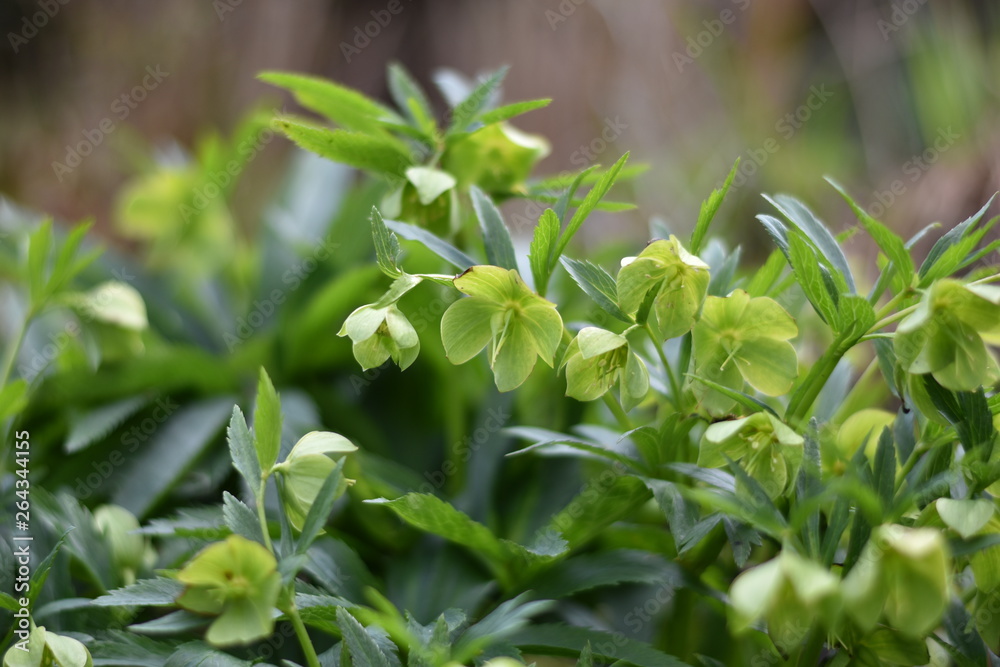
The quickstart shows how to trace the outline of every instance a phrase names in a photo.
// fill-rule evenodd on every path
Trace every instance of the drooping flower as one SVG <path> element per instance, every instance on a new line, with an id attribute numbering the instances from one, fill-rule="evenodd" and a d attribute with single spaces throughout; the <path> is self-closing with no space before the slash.
<path id="1" fill-rule="evenodd" d="M 804 439 L 794 431 L 769 412 L 758 412 L 748 417 L 714 423 L 706 429 L 699 452 L 698 465 L 704 467 L 722 467 L 727 465 L 726 457 L 734 461 L 740 461 L 749 475 L 761 484 L 772 498 L 782 494 L 802 463 Z"/>
<path id="2" fill-rule="evenodd" d="M 738 575 L 730 588 L 730 623 L 734 632 L 742 632 L 757 620 L 766 620 L 769 633 L 776 646 L 787 652 L 802 642 L 817 620 L 829 629 L 836 625 L 842 605 L 839 581 L 829 570 L 788 550 L 784 550 L 775 558 Z"/>
<path id="3" fill-rule="evenodd" d="M 120 571 L 126 584 L 134 583 L 137 574 L 142 567 L 150 551 L 150 547 L 145 537 L 137 532 L 140 528 L 139 522 L 134 515 L 125 508 L 115 505 L 102 505 L 94 511 L 94 523 L 107 540 L 115 568 Z"/>
<path id="4" fill-rule="evenodd" d="M 3 660 L 3 667 L 92 667 L 93 660 L 86 646 L 76 639 L 62 636 L 46 630 L 44 626 L 33 626 L 27 639 L 26 650 L 21 647 L 21 643 L 17 642 L 8 649 Z"/>
<path id="5" fill-rule="evenodd" d="M 731 389 L 742 390 L 745 381 L 758 391 L 769 396 L 780 396 L 789 390 L 798 373 L 797 358 L 794 347 L 788 341 L 799 333 L 794 320 L 775 300 L 765 297 L 752 298 L 744 290 L 736 290 L 724 298 L 710 296 L 706 298 L 700 318 L 694 329 L 695 374 Z M 711 412 L 720 413 L 729 410 L 735 402 L 699 383 L 695 382 L 694 390 L 705 408 Z"/>
<path id="6" fill-rule="evenodd" d="M 285 461 L 275 466 L 274 470 L 282 475 L 284 483 L 281 489 L 281 495 L 284 509 L 289 520 L 296 529 L 301 530 L 307 515 L 324 483 L 331 474 L 338 474 L 343 480 L 337 491 L 338 496 L 343 493 L 352 481 L 345 478 L 337 468 L 339 460 L 345 455 L 357 451 L 357 447 L 345 437 L 335 433 L 314 431 L 303 436 L 292 449 Z"/>
<path id="7" fill-rule="evenodd" d="M 418 356 L 420 345 L 419 338 L 413 326 L 393 302 L 381 307 L 371 304 L 360 307 L 349 315 L 337 336 L 349 336 L 353 343 L 353 352 L 357 361 L 365 370 L 380 366 L 390 358 L 402 369 L 407 368 Z"/>
<path id="8" fill-rule="evenodd" d="M 689 253 L 675 236 L 670 236 L 669 240 L 658 240 L 651 243 L 636 257 L 623 260 L 617 279 L 617 286 L 619 305 L 627 314 L 635 314 L 649 294 L 653 292 L 651 325 L 663 341 L 691 331 L 706 295 L 710 278 L 708 265 L 699 258 Z"/>
<path id="9" fill-rule="evenodd" d="M 843 584 L 844 594 L 847 611 L 862 630 L 870 631 L 883 615 L 890 625 L 909 636 L 923 637 L 936 627 L 948 605 L 949 597 L 949 567 L 946 542 L 941 531 L 933 528 L 910 528 L 898 525 L 883 525 L 874 530 L 858 561 L 845 578 Z"/>
<path id="10" fill-rule="evenodd" d="M 530 374 L 538 358 L 551 367 L 562 333 L 562 321 L 555 305 L 530 290 L 516 271 L 485 265 L 471 267 L 453 280 L 455 286 L 470 297 L 456 300 L 443 315 L 441 323 L 442 339 L 447 357 L 454 364 L 463 364 L 488 346 L 490 363 L 498 390 L 507 392 L 521 385 Z"/>
<path id="11" fill-rule="evenodd" d="M 214 645 L 223 646 L 248 643 L 270 635 L 274 626 L 274 609 L 277 603 L 281 585 L 281 576 L 277 569 L 277 562 L 269 550 L 262 545 L 237 535 L 231 535 L 224 541 L 213 543 L 198 553 L 177 575 L 177 579 L 186 585 L 185 591 L 177 598 L 177 605 L 192 612 L 218 616 L 207 629 L 206 640 Z"/>
<path id="12" fill-rule="evenodd" d="M 926 290 L 914 311 L 901 321 L 895 336 L 895 351 L 904 370 L 915 375 L 931 374 L 943 387 L 956 391 L 973 391 L 982 385 L 993 384 L 1000 376 L 996 361 L 986 344 L 988 340 L 994 342 L 1000 333 L 1000 288 L 986 285 L 967 285 L 952 279 L 940 279 Z"/>
<path id="13" fill-rule="evenodd" d="M 567 383 L 567 395 L 582 401 L 592 401 L 603 395 L 617 383 L 620 388 L 622 406 L 627 410 L 638 404 L 647 394 L 649 387 L 648 372 L 644 363 L 631 349 L 625 336 L 595 327 L 587 327 L 582 329 L 566 350 L 562 365 L 566 369 Z"/>

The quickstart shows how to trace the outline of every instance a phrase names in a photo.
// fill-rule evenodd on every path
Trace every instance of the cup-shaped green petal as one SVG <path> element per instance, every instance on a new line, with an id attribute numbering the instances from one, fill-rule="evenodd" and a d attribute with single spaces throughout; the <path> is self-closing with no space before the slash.
<path id="1" fill-rule="evenodd" d="M 838 579 L 825 568 L 786 549 L 777 558 L 743 572 L 734 580 L 730 590 L 729 620 L 735 633 L 743 632 L 758 620 L 765 620 L 774 643 L 784 651 L 789 651 L 801 643 L 812 626 L 819 621 L 825 628 L 833 628 L 839 619 L 842 603 Z"/>
<path id="2" fill-rule="evenodd" d="M 356 446 L 347 439 L 336 433 L 315 431 L 306 434 L 293 447 L 285 461 L 274 468 L 282 475 L 284 483 L 281 488 L 281 495 L 283 507 L 290 522 L 296 529 L 301 530 L 307 515 L 327 478 L 332 474 L 340 475 L 342 480 L 337 492 L 338 496 L 344 492 L 350 482 L 337 469 L 337 459 L 358 450 Z"/>
<path id="3" fill-rule="evenodd" d="M 377 307 L 372 304 L 360 307 L 349 315 L 338 335 L 347 336 L 352 340 L 354 356 L 358 362 L 365 370 L 380 366 L 390 358 L 402 369 L 407 368 L 418 357 L 420 346 L 419 338 L 414 328 L 394 303 L 383 307 Z"/>
<path id="4" fill-rule="evenodd" d="M 539 358 L 551 367 L 562 333 L 562 321 L 554 304 L 532 292 L 515 271 L 484 265 L 470 268 L 454 280 L 455 286 L 470 297 L 454 302 L 443 315 L 441 325 L 442 340 L 447 357 L 455 364 L 465 363 L 484 348 L 489 346 L 489 359 L 497 386 L 502 392 L 514 389 L 525 381 Z"/>
<path id="5" fill-rule="evenodd" d="M 726 297 L 707 297 L 693 334 L 695 367 L 696 375 L 736 390 L 742 390 L 745 382 L 761 393 L 770 396 L 780 396 L 789 390 L 798 374 L 797 354 L 789 341 L 799 333 L 794 320 L 777 302 L 767 297 L 750 297 L 744 290 L 737 290 Z M 700 384 L 694 384 L 695 393 L 709 412 L 717 414 L 729 410 L 733 405 L 733 401 Z"/>
<path id="6" fill-rule="evenodd" d="M 274 625 L 274 610 L 280 590 L 281 579 L 274 556 L 262 545 L 237 535 L 231 535 L 223 541 L 211 544 L 196 555 L 176 576 L 187 587 L 177 600 L 178 605 L 193 612 L 218 616 L 209 627 L 206 638 L 210 643 L 220 646 L 248 643 L 270 635 Z"/>
<path id="7" fill-rule="evenodd" d="M 651 243 L 636 257 L 624 260 L 616 281 L 620 307 L 628 314 L 636 313 L 649 293 L 653 290 L 652 316 L 649 320 L 658 336 L 665 340 L 685 334 L 693 327 L 706 295 L 710 277 L 708 265 L 685 249 L 676 237 L 670 236 L 669 240 L 658 240 Z"/>
<path id="8" fill-rule="evenodd" d="M 3 667 L 92 667 L 93 661 L 89 651 L 84 644 L 74 638 L 62 636 L 48 630 L 43 626 L 36 626 L 31 629 L 27 642 L 27 650 L 23 650 L 16 645 L 12 645 L 4 656 Z"/>
<path id="9" fill-rule="evenodd" d="M 937 626 L 948 604 L 949 596 L 948 578 L 950 569 L 946 542 L 940 530 L 929 528 L 912 528 L 896 525 L 883 525 L 874 530 L 857 563 L 844 580 L 844 592 L 847 611 L 863 631 L 871 630 L 883 614 L 888 623 L 904 634 L 915 637 L 925 636 Z"/>
<path id="10" fill-rule="evenodd" d="M 103 505 L 94 510 L 94 521 L 99 531 L 103 534 L 109 545 L 113 562 L 120 571 L 129 573 L 127 577 L 132 577 L 143 566 L 149 546 L 144 536 L 135 532 L 141 529 L 138 520 L 125 508 L 115 505 Z"/>
<path id="11" fill-rule="evenodd" d="M 983 336 L 991 340 L 1000 332 L 1000 288 L 983 285 L 966 285 L 954 279 L 942 279 L 937 281 L 926 290 L 913 312 L 901 321 L 895 336 L 895 351 L 901 365 L 907 372 L 918 375 L 930 373 L 943 386 L 954 391 L 973 391 L 980 386 L 994 383 L 1000 376 L 995 359 L 987 347 Z"/>
<path id="12" fill-rule="evenodd" d="M 581 401 L 590 401 L 601 397 L 615 385 L 619 384 L 623 407 L 628 410 L 643 400 L 648 392 L 649 384 L 648 371 L 642 361 L 631 350 L 625 336 L 595 327 L 583 328 L 567 348 L 562 364 L 566 371 L 567 383 L 567 395 Z"/>
<path id="13" fill-rule="evenodd" d="M 698 465 L 705 467 L 722 467 L 726 465 L 726 458 L 742 462 L 747 473 L 761 484 L 772 498 L 782 494 L 800 466 L 803 458 L 803 438 L 773 415 L 765 412 L 760 412 L 744 418 L 713 423 L 706 429 L 699 451 Z"/>

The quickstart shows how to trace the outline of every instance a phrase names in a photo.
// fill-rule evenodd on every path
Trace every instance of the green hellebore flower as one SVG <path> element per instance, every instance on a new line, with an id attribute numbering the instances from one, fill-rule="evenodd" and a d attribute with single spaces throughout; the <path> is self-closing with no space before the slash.
<path id="1" fill-rule="evenodd" d="M 863 631 L 871 631 L 883 613 L 888 623 L 904 634 L 915 637 L 923 637 L 937 626 L 948 604 L 949 598 L 948 578 L 950 569 L 946 542 L 941 531 L 931 528 L 910 528 L 898 525 L 883 525 L 874 530 L 857 563 L 844 579 L 843 586 L 846 607 L 849 614 Z"/>
<path id="2" fill-rule="evenodd" d="M 456 177 L 460 188 L 465 189 L 474 184 L 488 192 L 509 192 L 517 189 L 529 175 L 537 162 L 549 154 L 550 146 L 545 138 L 520 131 L 508 123 L 494 123 L 468 134 L 449 147 L 442 158 L 443 169 Z"/>
<path id="3" fill-rule="evenodd" d="M 394 303 L 380 307 L 371 304 L 360 307 L 349 315 L 337 336 L 349 336 L 353 343 L 354 357 L 365 370 L 379 366 L 390 358 L 402 369 L 406 369 L 417 357 L 420 347 L 419 337 L 411 324 Z"/>
<path id="4" fill-rule="evenodd" d="M 562 364 L 566 368 L 567 384 L 567 395 L 581 401 L 595 400 L 606 393 L 617 382 L 620 386 L 622 405 L 627 411 L 638 404 L 647 394 L 649 387 L 648 372 L 645 365 L 630 348 L 627 340 L 624 336 L 595 327 L 583 328 L 567 348 Z"/>
<path id="5" fill-rule="evenodd" d="M 107 540 L 115 568 L 123 572 L 126 584 L 134 583 L 136 573 L 142 568 L 148 552 L 148 544 L 143 535 L 136 533 L 141 528 L 138 520 L 125 508 L 115 505 L 102 505 L 94 511 L 94 523 Z"/>
<path id="6" fill-rule="evenodd" d="M 829 570 L 788 550 L 783 550 L 777 557 L 738 575 L 731 585 L 729 614 L 731 627 L 736 634 L 744 631 L 760 618 L 767 622 L 769 634 L 776 645 L 787 652 L 802 642 L 817 619 L 831 630 L 836 624 L 842 605 L 839 581 Z"/>
<path id="7" fill-rule="evenodd" d="M 789 390 L 798 374 L 797 356 L 794 348 L 788 341 L 799 333 L 794 320 L 776 301 L 767 297 L 751 297 L 743 290 L 735 290 L 726 298 L 710 296 L 706 298 L 700 318 L 694 329 L 694 354 L 696 375 L 736 390 L 742 390 L 745 381 L 758 391 L 769 396 L 780 396 Z M 732 400 L 696 382 L 693 389 L 705 408 L 714 413 L 725 413 L 735 404 Z"/>
<path id="8" fill-rule="evenodd" d="M 652 312 L 656 315 L 650 321 L 658 335 L 664 340 L 682 335 L 690 331 L 693 326 L 706 295 L 710 278 L 708 265 L 685 249 L 677 238 L 671 235 L 669 240 L 658 240 L 651 243 L 637 257 L 624 259 L 617 278 L 617 289 L 620 307 L 628 314 L 634 314 L 639 310 L 650 291 L 656 292 L 652 303 Z"/>
<path id="9" fill-rule="evenodd" d="M 186 585 L 184 592 L 177 598 L 177 605 L 192 612 L 217 616 L 208 629 L 205 640 L 216 646 L 244 644 L 269 636 L 274 628 L 274 611 L 282 584 L 275 557 L 262 545 L 237 535 L 231 535 L 223 541 L 214 543 L 200 551 L 177 575 L 177 579 Z"/>
<path id="10" fill-rule="evenodd" d="M 27 652 L 19 647 L 19 643 L 13 644 L 6 653 L 3 660 L 3 667 L 92 667 L 93 663 L 92 657 L 85 645 L 73 638 L 61 636 L 46 630 L 44 626 L 36 626 L 31 629 L 27 642 Z"/>
<path id="11" fill-rule="evenodd" d="M 967 285 L 952 279 L 943 279 L 935 282 L 924 294 L 916 309 L 901 322 L 895 335 L 895 351 L 903 368 L 911 374 L 920 375 L 930 373 L 945 388 L 956 391 L 973 391 L 980 386 L 993 384 L 1000 376 L 995 358 L 985 345 L 984 337 L 994 342 L 1000 331 L 1000 288 L 986 285 Z"/>
<path id="12" fill-rule="evenodd" d="M 790 481 L 794 478 L 803 458 L 803 438 L 769 412 L 758 412 L 748 417 L 713 423 L 706 429 L 699 452 L 698 465 L 704 467 L 722 467 L 726 465 L 726 456 L 735 461 L 743 460 L 743 465 L 749 475 L 760 483 L 772 498 L 781 495 Z"/>
<path id="13" fill-rule="evenodd" d="M 521 385 L 530 374 L 538 357 L 551 368 L 562 333 L 562 321 L 555 305 L 531 291 L 516 271 L 485 265 L 471 267 L 454 280 L 455 287 L 471 297 L 455 301 L 442 316 L 441 333 L 446 355 L 453 364 L 465 363 L 488 345 L 490 363 L 499 391 L 509 391 Z"/>
<path id="14" fill-rule="evenodd" d="M 332 474 L 342 475 L 338 468 L 339 463 L 336 459 L 344 455 L 357 451 L 357 447 L 347 439 L 337 433 L 313 431 L 302 437 L 291 450 L 285 461 L 274 467 L 275 471 L 282 474 L 284 481 L 281 491 L 283 506 L 290 522 L 297 530 L 301 530 L 307 515 L 326 479 Z M 352 481 L 343 477 L 343 481 L 336 495 L 341 495 Z"/>
<path id="15" fill-rule="evenodd" d="M 881 433 L 885 427 L 892 428 L 896 415 L 883 409 L 873 408 L 866 408 L 856 412 L 846 419 L 840 427 L 836 436 L 836 444 L 841 454 L 846 458 L 851 458 L 857 450 L 863 446 L 869 459 L 874 458 Z"/>

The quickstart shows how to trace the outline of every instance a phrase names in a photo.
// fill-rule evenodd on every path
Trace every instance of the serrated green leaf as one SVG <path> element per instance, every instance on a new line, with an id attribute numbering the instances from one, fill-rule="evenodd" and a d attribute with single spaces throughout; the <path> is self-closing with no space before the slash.
<path id="1" fill-rule="evenodd" d="M 303 149 L 308 150 L 333 161 L 378 174 L 403 177 L 407 168 L 413 164 L 412 158 L 399 142 L 386 136 L 371 135 L 347 130 L 332 130 L 308 125 L 286 119 L 275 120 L 276 126 L 287 136 Z"/>
<path id="2" fill-rule="evenodd" d="M 558 237 L 560 229 L 559 218 L 553 209 L 547 208 L 540 217 L 530 245 L 528 257 L 536 290 L 541 296 L 545 296 L 550 275 L 552 269 L 551 254 Z"/>
<path id="3" fill-rule="evenodd" d="M 28 277 L 31 301 L 34 308 L 38 309 L 47 295 L 47 269 L 46 265 L 52 243 L 52 220 L 46 220 L 30 235 L 28 250 Z"/>
<path id="4" fill-rule="evenodd" d="M 513 245 L 509 232 L 500 214 L 492 200 L 473 184 L 470 188 L 470 196 L 483 233 L 488 262 L 493 265 L 508 269 L 517 269 L 517 262 Z"/>
<path id="5" fill-rule="evenodd" d="M 816 311 L 825 321 L 833 326 L 837 319 L 837 306 L 823 278 L 818 259 L 811 246 L 795 233 L 787 235 L 789 260 L 799 284 Z"/>
<path id="6" fill-rule="evenodd" d="M 582 225 L 584 221 L 602 200 L 616 182 L 621 171 L 629 157 L 629 153 L 625 153 L 598 181 L 588 193 L 573 215 L 557 242 L 553 257 L 561 257 L 570 241 Z"/>
<path id="7" fill-rule="evenodd" d="M 379 646 L 360 623 L 343 607 L 337 607 L 336 614 L 338 623 L 354 665 L 358 667 L 391 667 L 390 662 Z"/>
<path id="8" fill-rule="evenodd" d="M 921 285 L 925 285 L 925 280 L 932 268 L 936 267 L 945 252 L 957 244 L 973 231 L 993 202 L 996 196 L 995 194 L 980 210 L 942 236 L 932 247 L 925 260 L 921 265 L 917 275 L 921 278 Z M 950 274 L 953 267 L 949 267 L 945 271 L 937 270 L 934 275 L 944 276 Z"/>
<path id="9" fill-rule="evenodd" d="M 909 284 L 914 276 L 915 268 L 912 258 L 902 239 L 882 223 L 872 217 L 847 194 L 846 190 L 832 179 L 827 178 L 828 183 L 844 198 L 862 225 L 903 278 L 904 284 Z"/>
<path id="10" fill-rule="evenodd" d="M 856 292 L 856 288 L 850 268 L 846 258 L 836 239 L 821 221 L 803 203 L 792 197 L 781 194 L 772 196 L 764 195 L 764 198 L 777 208 L 787 219 L 809 238 L 821 254 L 822 258 L 845 280 L 848 290 L 852 294 Z"/>
<path id="11" fill-rule="evenodd" d="M 382 126 L 379 121 L 383 119 L 401 121 L 397 115 L 389 109 L 359 92 L 319 77 L 279 71 L 266 71 L 258 74 L 258 79 L 290 91 L 301 105 L 324 116 L 333 122 L 347 129 L 369 132 L 382 131 Z"/>
<path id="12" fill-rule="evenodd" d="M 483 113 L 478 116 L 476 120 L 484 125 L 488 125 L 505 121 L 533 110 L 548 106 L 552 100 L 548 98 L 511 103 Z"/>
<path id="13" fill-rule="evenodd" d="M 390 93 L 394 101 L 411 123 L 413 127 L 419 130 L 428 138 L 432 139 L 436 133 L 436 125 L 434 119 L 434 114 L 426 95 L 420 86 L 400 63 L 391 63 L 388 68 L 388 84 Z"/>
<path id="14" fill-rule="evenodd" d="M 690 240 L 689 249 L 692 254 L 697 255 L 700 251 L 707 235 L 710 225 L 722 203 L 734 179 L 740 161 L 738 157 L 720 189 L 713 190 L 709 197 L 702 203 L 697 221 Z"/>
<path id="15" fill-rule="evenodd" d="M 395 232 L 404 239 L 418 241 L 440 257 L 462 271 L 480 263 L 442 239 L 422 228 L 403 222 L 388 220 L 384 222 L 387 228 Z"/>
<path id="16" fill-rule="evenodd" d="M 184 586 L 178 580 L 162 577 L 148 579 L 142 579 L 133 584 L 114 590 L 93 600 L 93 604 L 100 606 L 173 606 L 176 598 L 184 590 Z"/>
<path id="17" fill-rule="evenodd" d="M 282 422 L 282 416 L 280 403 L 277 393 L 265 369 L 261 367 L 259 374 L 253 428 L 254 444 L 261 471 L 269 471 L 276 463 L 281 444 Z"/>
<path id="18" fill-rule="evenodd" d="M 238 406 L 234 406 L 230 422 L 227 431 L 227 439 L 231 458 L 234 466 L 247 483 L 252 492 L 256 495 L 259 490 L 261 475 L 261 470 L 253 438 L 250 433 L 242 412 Z"/>
<path id="19" fill-rule="evenodd" d="M 223 515 L 225 524 L 233 533 L 261 544 L 265 543 L 260 523 L 257 514 L 243 502 L 225 490 L 223 496 Z"/>
<path id="20" fill-rule="evenodd" d="M 371 224 L 377 262 L 383 273 L 392 278 L 398 278 L 402 273 L 398 266 L 397 261 L 400 251 L 400 247 L 397 237 L 388 230 L 381 214 L 377 208 L 373 206 L 371 212 Z"/>
<path id="21" fill-rule="evenodd" d="M 123 506 L 139 518 L 143 517 L 176 485 L 191 466 L 215 441 L 216 436 L 224 424 L 233 404 L 232 397 L 222 396 L 203 400 L 178 410 L 169 417 L 135 455 L 133 460 L 121 471 L 119 484 L 112 495 L 114 503 Z"/>
<path id="22" fill-rule="evenodd" d="M 622 311 L 618 304 L 617 286 L 613 277 L 601 267 L 586 260 L 577 260 L 567 257 L 561 257 L 560 261 L 580 288 L 599 306 L 609 314 L 616 318 L 625 322 L 631 323 L 632 319 Z"/>
<path id="23" fill-rule="evenodd" d="M 452 115 L 447 134 L 466 131 L 471 123 L 489 106 L 499 87 L 509 70 L 509 66 L 504 66 L 494 72 L 487 77 L 472 90 L 467 97 L 453 107 L 451 111 Z"/>

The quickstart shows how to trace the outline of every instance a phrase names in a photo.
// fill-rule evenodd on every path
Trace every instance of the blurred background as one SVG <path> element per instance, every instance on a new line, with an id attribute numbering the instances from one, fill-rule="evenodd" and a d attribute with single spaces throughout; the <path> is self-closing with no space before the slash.
<path id="1" fill-rule="evenodd" d="M 262 69 L 296 70 L 326 76 L 386 100 L 385 65 L 398 59 L 432 90 L 432 74 L 444 66 L 470 76 L 509 63 L 504 100 L 553 97 L 553 105 L 516 121 L 520 128 L 549 137 L 553 147 L 541 170 L 550 173 L 613 161 L 626 150 L 652 168 L 634 183 L 635 212 L 600 218 L 595 225 L 645 240 L 648 218 L 659 215 L 674 229 L 690 229 L 701 200 L 721 181 L 737 156 L 743 160 L 725 219 L 733 240 L 757 255 L 768 245 L 752 215 L 767 208 L 759 193 L 787 190 L 815 206 L 838 230 L 851 223 L 848 212 L 821 178 L 827 174 L 842 182 L 872 214 L 904 232 L 914 232 L 935 220 L 954 225 L 1000 188 L 1000 39 L 1000 4 L 992 0 L 768 0 L 719 0 L 681 3 L 646 0 L 544 0 L 493 2 L 442 0 L 251 2 L 221 0 L 144 2 L 57 0 L 5 0 L 0 7 L 0 86 L 4 124 L 0 137 L 0 193 L 24 206 L 71 221 L 94 215 L 100 232 L 112 236 L 115 194 L 157 150 L 189 149 L 207 129 L 228 135 L 249 107 L 293 104 L 254 77 Z M 244 226 L 278 185 L 293 148 L 283 137 L 269 143 L 250 161 L 234 202 Z"/>

